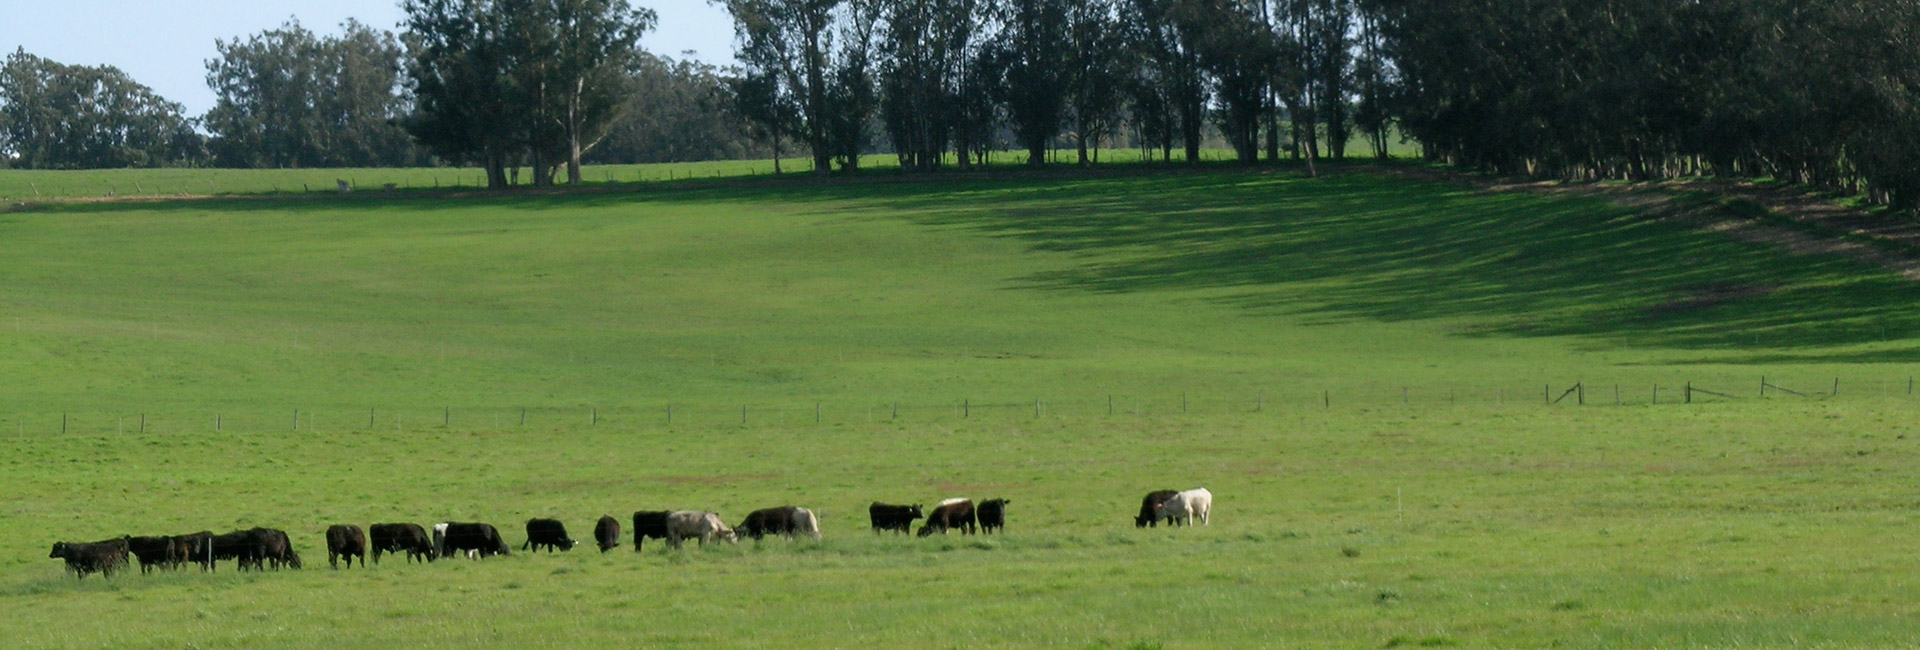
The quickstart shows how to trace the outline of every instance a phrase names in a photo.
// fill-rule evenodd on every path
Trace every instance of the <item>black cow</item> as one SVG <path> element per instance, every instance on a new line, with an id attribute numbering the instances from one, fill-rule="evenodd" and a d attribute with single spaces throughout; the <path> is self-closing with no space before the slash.
<path id="1" fill-rule="evenodd" d="M 976 509 L 978 523 L 983 534 L 990 534 L 998 529 L 1004 534 L 1005 516 L 1005 508 L 1011 500 L 1000 498 L 981 501 Z"/>
<path id="2" fill-rule="evenodd" d="M 635 553 L 642 552 L 642 543 L 645 538 L 668 539 L 668 520 L 670 511 L 636 511 L 632 516 Z"/>
<path id="3" fill-rule="evenodd" d="M 344 556 L 350 569 L 353 564 L 353 557 L 358 556 L 364 569 L 366 558 L 367 540 L 361 529 L 356 525 L 333 525 L 328 528 L 325 535 L 328 551 L 330 567 L 337 569 L 337 559 Z"/>
<path id="4" fill-rule="evenodd" d="M 451 522 L 435 526 L 436 548 L 441 556 L 450 556 L 456 552 L 466 552 L 471 557 L 477 556 L 482 558 L 494 555 L 510 555 L 510 549 L 494 526 L 483 523 L 459 523 Z"/>
<path id="5" fill-rule="evenodd" d="M 1147 494 L 1142 500 L 1140 511 L 1135 520 L 1136 527 L 1157 527 L 1157 523 L 1161 518 L 1161 506 L 1167 501 L 1178 494 L 1178 490 L 1157 490 Z"/>
<path id="6" fill-rule="evenodd" d="M 110 577 L 112 572 L 127 565 L 129 552 L 127 539 L 121 538 L 93 543 L 78 543 L 56 542 L 52 547 L 50 558 L 63 559 L 66 563 L 66 569 L 80 579 L 96 571 L 106 577 Z"/>
<path id="7" fill-rule="evenodd" d="M 211 536 L 207 541 L 208 548 L 206 552 L 211 558 L 206 568 L 214 569 L 213 562 L 229 559 L 235 559 L 239 569 L 245 570 L 255 564 L 256 553 L 255 540 L 252 531 L 242 530 Z"/>
<path id="8" fill-rule="evenodd" d="M 869 511 L 872 528 L 877 533 L 884 530 L 890 530 L 902 533 L 906 533 L 911 531 L 912 522 L 923 517 L 921 504 L 907 505 L 894 505 L 875 502 L 870 505 Z"/>
<path id="9" fill-rule="evenodd" d="M 255 528 L 249 531 L 252 536 L 254 546 L 253 565 L 256 569 L 264 569 L 267 565 L 276 570 L 284 567 L 303 568 L 298 554 L 292 549 L 289 536 L 283 530 L 268 528 Z"/>
<path id="10" fill-rule="evenodd" d="M 819 533 L 817 519 L 809 509 L 792 506 L 775 507 L 751 512 L 736 529 L 740 534 L 758 540 L 767 535 L 782 535 L 790 538 L 799 535 L 805 535 L 818 539 Z"/>
<path id="11" fill-rule="evenodd" d="M 944 535 L 948 529 L 955 528 L 961 529 L 964 534 L 973 534 L 976 530 L 977 522 L 975 506 L 971 500 L 959 499 L 944 502 L 933 510 L 927 517 L 927 521 L 917 533 L 921 538 L 937 532 Z"/>
<path id="12" fill-rule="evenodd" d="M 594 537 L 601 552 L 605 552 L 618 546 L 621 532 L 619 521 L 608 515 L 604 515 L 597 521 L 594 532 Z"/>
<path id="13" fill-rule="evenodd" d="M 199 564 L 203 570 L 211 570 L 213 560 L 210 554 L 213 534 L 209 531 L 200 531 L 184 535 L 172 536 L 169 552 L 169 562 L 177 566 L 189 562 Z"/>
<path id="14" fill-rule="evenodd" d="M 526 522 L 527 541 L 523 545 L 523 550 L 539 551 L 544 545 L 550 553 L 552 550 L 569 551 L 578 543 L 569 538 L 563 523 L 555 519 L 535 518 Z"/>
<path id="15" fill-rule="evenodd" d="M 409 563 L 415 560 L 431 562 L 436 556 L 432 540 L 420 525 L 409 523 L 377 523 L 369 528 L 371 550 L 374 562 L 378 564 L 382 553 L 398 553 L 403 551 L 407 553 Z"/>
<path id="16" fill-rule="evenodd" d="M 130 553 L 138 560 L 142 574 L 150 573 L 156 565 L 161 568 L 174 568 L 170 558 L 174 538 L 161 536 L 128 536 L 124 538 Z"/>

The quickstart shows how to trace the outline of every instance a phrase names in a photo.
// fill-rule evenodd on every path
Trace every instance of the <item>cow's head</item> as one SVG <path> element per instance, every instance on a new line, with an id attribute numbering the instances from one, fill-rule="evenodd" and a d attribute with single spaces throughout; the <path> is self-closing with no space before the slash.
<path id="1" fill-rule="evenodd" d="M 48 558 L 63 558 L 67 553 L 67 543 L 63 542 L 56 542 L 52 547 L 52 551 Z"/>
<path id="2" fill-rule="evenodd" d="M 564 539 L 560 549 L 564 552 L 570 550 L 579 544 L 578 540 Z"/>
<path id="3" fill-rule="evenodd" d="M 910 515 L 909 520 L 923 518 L 924 516 L 921 504 L 914 504 L 911 508 L 909 512 Z"/>

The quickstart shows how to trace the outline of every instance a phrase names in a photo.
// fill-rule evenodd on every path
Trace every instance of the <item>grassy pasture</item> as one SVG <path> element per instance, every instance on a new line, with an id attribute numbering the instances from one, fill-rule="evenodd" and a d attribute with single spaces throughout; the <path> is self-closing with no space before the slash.
<path id="1" fill-rule="evenodd" d="M 618 643 L 673 647 L 1558 647 L 1903 646 L 1913 638 L 1914 403 L 1902 390 L 1916 351 L 1915 288 L 1883 270 L 1734 242 L 1588 199 L 1503 195 L 1388 174 L 1234 173 L 655 186 L 641 191 L 570 196 L 276 198 L 49 205 L 0 217 L 0 376 L 9 380 L 1 409 L 0 607 L 0 632 L 21 647 L 539 647 Z M 318 536 L 329 522 L 490 520 L 517 545 L 527 516 L 560 516 L 582 538 L 597 515 L 667 507 L 713 508 L 735 523 L 748 510 L 789 502 L 821 510 L 827 539 L 635 555 L 629 550 L 329 572 Z M 44 553 L 53 540 L 250 526 L 286 527 L 309 569 L 272 575 L 196 574 L 72 581 Z M 867 534 L 861 509 L 874 499 L 930 503 L 950 494 L 1013 498 L 1009 536 L 915 540 Z M 1135 531 L 1128 520 L 1141 492 L 1200 485 L 1217 493 L 1216 522 L 1204 529 Z M 1539 390 L 1577 380 L 1634 387 L 1697 381 L 1745 399 L 1683 406 L 1589 390 L 1589 407 L 1540 407 Z M 1807 390 L 1845 376 L 1839 399 L 1745 398 L 1761 375 Z M 126 417 L 148 414 L 148 433 L 129 432 Z M 294 408 L 315 419 L 288 431 Z"/>

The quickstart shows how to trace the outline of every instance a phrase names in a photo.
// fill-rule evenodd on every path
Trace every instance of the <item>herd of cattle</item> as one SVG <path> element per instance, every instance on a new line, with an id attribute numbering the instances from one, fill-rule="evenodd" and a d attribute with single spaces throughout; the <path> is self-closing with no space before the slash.
<path id="1" fill-rule="evenodd" d="M 56 542 L 49 557 L 64 560 L 68 571 L 80 579 L 94 572 L 107 576 L 129 565 L 129 556 L 139 562 L 142 573 L 197 563 L 203 570 L 214 570 L 217 561 L 232 559 L 240 570 L 303 566 L 285 531 L 269 528 L 254 528 L 217 535 L 207 531 L 171 536 L 129 536 L 93 543 Z M 496 527 L 483 523 L 445 522 L 427 528 L 411 523 L 375 523 L 364 532 L 356 525 L 332 525 L 324 532 L 329 565 L 336 567 L 343 558 L 350 568 L 357 557 L 364 568 L 369 552 L 377 565 L 382 554 L 406 553 L 408 561 L 426 562 L 460 553 L 471 559 L 511 553 Z M 737 542 L 742 535 L 757 540 L 769 535 L 821 538 L 818 517 L 810 510 L 792 505 L 753 511 L 737 527 L 726 526 L 717 513 L 704 511 L 637 511 L 631 518 L 634 550 L 640 552 L 645 538 L 664 540 L 669 547 L 679 548 L 684 540 Z M 976 504 L 968 498 L 942 500 L 928 513 L 919 505 L 870 504 L 869 511 L 872 530 L 908 533 L 915 520 L 926 519 L 916 535 L 923 537 L 957 528 L 965 534 L 1003 532 L 1008 499 L 989 499 Z M 1158 490 L 1144 496 L 1135 525 L 1150 528 L 1163 520 L 1175 525 L 1208 524 L 1213 496 L 1204 487 L 1186 491 Z M 570 551 L 576 544 L 558 519 L 536 518 L 526 522 L 526 539 L 521 550 Z M 595 524 L 593 537 L 602 553 L 618 546 L 622 536 L 620 520 L 603 515 Z"/>

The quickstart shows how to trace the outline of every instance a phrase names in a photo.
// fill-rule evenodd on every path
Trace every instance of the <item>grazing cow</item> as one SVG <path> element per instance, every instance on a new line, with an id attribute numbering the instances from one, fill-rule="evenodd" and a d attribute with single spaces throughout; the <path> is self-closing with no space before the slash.
<path id="1" fill-rule="evenodd" d="M 981 501 L 976 510 L 978 521 L 982 534 L 990 534 L 998 528 L 1004 534 L 1005 516 L 1005 508 L 1011 500 L 1000 498 Z"/>
<path id="2" fill-rule="evenodd" d="M 1162 506 L 1179 492 L 1174 490 L 1157 490 L 1147 494 L 1142 500 L 1139 513 L 1135 519 L 1136 527 L 1157 527 L 1158 521 L 1164 517 Z"/>
<path id="3" fill-rule="evenodd" d="M 465 552 L 469 559 L 487 557 L 493 555 L 510 555 L 510 548 L 504 541 L 495 527 L 484 523 L 450 523 L 436 524 L 435 528 L 436 546 L 442 556 L 449 556 L 455 552 Z"/>
<path id="4" fill-rule="evenodd" d="M 112 572 L 128 564 L 129 547 L 126 538 L 121 538 L 93 543 L 78 543 L 56 542 L 52 547 L 50 558 L 63 559 L 66 563 L 65 568 L 77 578 L 82 579 L 89 574 L 97 572 L 108 578 Z"/>
<path id="5" fill-rule="evenodd" d="M 944 535 L 949 528 L 959 528 L 966 534 L 974 534 L 978 528 L 974 504 L 968 499 L 948 499 L 938 506 L 927 516 L 927 521 L 917 533 L 921 538 L 937 532 Z"/>
<path id="6" fill-rule="evenodd" d="M 156 565 L 162 568 L 173 568 L 170 559 L 174 539 L 170 537 L 136 536 L 128 536 L 124 538 L 131 555 L 138 560 L 142 574 L 150 573 Z"/>
<path id="7" fill-rule="evenodd" d="M 220 560 L 235 559 L 239 569 L 244 570 L 255 564 L 255 546 L 253 532 L 242 530 L 211 536 L 208 540 L 208 553 L 211 558 L 207 568 L 214 569 L 213 562 Z"/>
<path id="8" fill-rule="evenodd" d="M 633 527 L 634 545 L 636 553 L 642 552 L 642 543 L 645 538 L 667 539 L 669 535 L 668 521 L 671 513 L 667 511 L 636 511 L 632 517 Z"/>
<path id="9" fill-rule="evenodd" d="M 361 529 L 356 525 L 333 525 L 325 532 L 330 566 L 337 569 L 337 558 L 346 556 L 349 569 L 353 564 L 353 557 L 358 556 L 364 569 L 366 558 L 367 540 Z"/>
<path id="10" fill-rule="evenodd" d="M 270 528 L 255 528 L 248 532 L 252 535 L 254 547 L 253 564 L 256 569 L 263 570 L 267 565 L 276 570 L 286 566 L 296 569 L 302 568 L 301 561 L 296 552 L 292 549 L 289 537 L 284 531 Z"/>
<path id="11" fill-rule="evenodd" d="M 212 534 L 210 531 L 200 531 L 185 535 L 173 536 L 169 551 L 169 562 L 176 566 L 189 562 L 199 564 L 204 571 L 212 568 L 213 559 L 210 555 Z"/>
<path id="12" fill-rule="evenodd" d="M 1203 525 L 1208 525 L 1212 501 L 1212 494 L 1203 487 L 1180 492 L 1163 503 L 1160 510 L 1162 517 L 1169 520 L 1170 525 L 1183 525 L 1191 527 L 1193 518 L 1197 517 Z"/>
<path id="13" fill-rule="evenodd" d="M 523 545 L 523 550 L 539 551 L 543 545 L 550 552 L 555 549 L 562 551 L 569 551 L 578 543 L 569 538 L 562 522 L 554 519 L 534 518 L 527 521 L 526 526 L 527 540 Z"/>
<path id="14" fill-rule="evenodd" d="M 781 507 L 758 510 L 750 513 L 737 530 L 742 534 L 757 540 L 768 534 L 780 535 L 792 538 L 798 535 L 806 535 L 816 539 L 820 538 L 817 518 L 811 510 L 792 506 Z"/>
<path id="15" fill-rule="evenodd" d="M 717 513 L 696 511 L 674 511 L 669 514 L 667 525 L 668 532 L 667 541 L 672 548 L 680 548 L 682 540 L 686 538 L 698 538 L 702 546 L 717 539 L 723 539 L 730 543 L 737 542 L 737 534 L 724 524 Z"/>
<path id="16" fill-rule="evenodd" d="M 604 515 L 596 523 L 594 534 L 596 542 L 601 552 L 605 552 L 618 546 L 621 532 L 619 521 L 608 515 Z"/>
<path id="17" fill-rule="evenodd" d="M 874 502 L 869 507 L 870 519 L 873 530 L 877 533 L 884 530 L 890 530 L 902 533 L 911 532 L 911 527 L 913 520 L 922 518 L 922 506 L 918 504 L 910 505 L 896 505 Z"/>
<path id="18" fill-rule="evenodd" d="M 371 526 L 368 531 L 370 535 L 373 560 L 378 565 L 382 553 L 397 553 L 406 551 L 409 563 L 415 560 L 430 562 L 436 558 L 436 551 L 432 540 L 420 525 L 409 523 L 378 523 Z"/>

